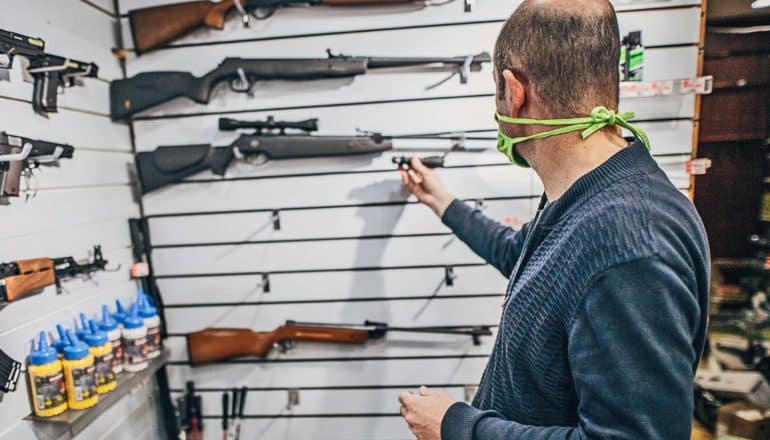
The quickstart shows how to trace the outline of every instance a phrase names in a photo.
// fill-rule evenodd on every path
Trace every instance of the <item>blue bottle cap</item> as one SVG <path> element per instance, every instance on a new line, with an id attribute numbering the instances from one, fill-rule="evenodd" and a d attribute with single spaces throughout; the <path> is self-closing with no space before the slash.
<path id="1" fill-rule="evenodd" d="M 157 309 L 150 304 L 149 298 L 145 295 L 137 300 L 138 306 L 138 312 L 140 317 L 145 318 L 151 318 L 157 316 Z"/>
<path id="2" fill-rule="evenodd" d="M 98 328 L 94 320 L 89 320 L 89 333 L 85 333 L 85 341 L 90 347 L 94 347 L 103 345 L 107 343 L 108 339 L 106 333 L 98 329 Z"/>
<path id="3" fill-rule="evenodd" d="M 52 344 L 58 353 L 63 353 L 63 349 L 68 343 L 66 334 L 64 329 L 61 324 L 57 324 L 56 326 L 59 337 L 56 341 L 55 339 Z"/>
<path id="4" fill-rule="evenodd" d="M 122 323 L 125 319 L 127 315 L 127 312 L 122 303 L 119 299 L 116 299 L 115 304 L 116 302 L 116 311 L 113 315 L 113 316 L 118 322 Z"/>
<path id="5" fill-rule="evenodd" d="M 118 327 L 118 323 L 109 312 L 107 305 L 102 305 L 102 320 L 98 321 L 98 325 L 99 329 L 108 332 L 114 330 Z"/>
<path id="6" fill-rule="evenodd" d="M 82 359 L 88 356 L 89 352 L 89 347 L 84 343 L 77 339 L 77 338 L 72 330 L 68 330 L 66 331 L 68 343 L 64 348 L 64 358 L 67 360 L 77 360 Z"/>
<path id="7" fill-rule="evenodd" d="M 57 361 L 57 350 L 49 346 L 45 331 L 40 331 L 39 334 L 37 350 L 33 350 L 30 355 L 30 363 L 34 365 L 42 365 Z"/>
<path id="8" fill-rule="evenodd" d="M 135 302 L 130 308 L 128 314 L 123 322 L 124 328 L 127 329 L 135 329 L 144 327 L 144 323 L 143 319 L 138 316 L 138 308 Z"/>
<path id="9" fill-rule="evenodd" d="M 76 319 L 75 326 L 75 334 L 81 341 L 85 341 L 85 337 L 90 331 L 88 324 L 88 319 L 84 313 L 79 313 L 80 323 L 79 325 Z"/>

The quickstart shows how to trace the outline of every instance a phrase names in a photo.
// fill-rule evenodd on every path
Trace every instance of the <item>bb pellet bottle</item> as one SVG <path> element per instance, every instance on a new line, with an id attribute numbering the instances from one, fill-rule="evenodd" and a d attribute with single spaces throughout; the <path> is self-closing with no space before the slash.
<path id="1" fill-rule="evenodd" d="M 89 350 L 94 359 L 96 389 L 98 394 L 105 394 L 115 389 L 117 385 L 115 373 L 112 370 L 113 353 L 111 344 L 108 339 L 106 333 L 98 329 L 95 322 L 92 320 L 88 322 L 90 332 L 84 333 L 85 341 L 89 347 Z"/>
<path id="2" fill-rule="evenodd" d="M 56 350 L 48 344 L 45 332 L 40 331 L 37 350 L 32 351 L 29 357 L 29 365 L 27 369 L 33 410 L 38 417 L 50 417 L 58 415 L 67 410 L 66 390 L 63 369 Z"/>
<path id="3" fill-rule="evenodd" d="M 78 340 L 75 335 L 70 329 L 66 331 L 68 344 L 64 348 L 64 357 L 62 364 L 64 373 L 67 396 L 67 403 L 69 408 L 78 410 L 90 408 L 98 403 L 98 395 L 96 389 L 94 358 L 90 353 L 89 348 L 86 344 Z"/>
<path id="4" fill-rule="evenodd" d="M 111 368 L 114 374 L 120 374 L 123 370 L 123 348 L 122 343 L 121 330 L 118 323 L 109 312 L 107 305 L 102 306 L 102 320 L 98 321 L 98 326 L 101 331 L 105 332 L 112 347 L 112 353 L 113 355 Z"/>
<path id="5" fill-rule="evenodd" d="M 131 307 L 123 323 L 123 332 L 124 354 L 125 360 L 124 367 L 126 372 L 136 372 L 146 369 L 148 365 L 147 354 L 147 331 L 143 319 L 138 316 L 137 305 L 135 302 Z"/>
<path id="6" fill-rule="evenodd" d="M 144 320 L 144 324 L 147 329 L 147 353 L 148 359 L 152 359 L 158 357 L 161 352 L 160 321 L 156 308 L 150 304 L 149 297 L 140 289 L 137 297 L 138 311 L 139 316 Z"/>

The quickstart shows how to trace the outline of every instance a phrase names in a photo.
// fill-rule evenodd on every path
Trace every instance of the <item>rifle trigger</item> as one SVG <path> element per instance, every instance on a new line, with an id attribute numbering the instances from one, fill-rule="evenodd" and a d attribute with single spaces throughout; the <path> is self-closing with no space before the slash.
<path id="1" fill-rule="evenodd" d="M 236 8 L 241 15 L 242 17 L 242 23 L 245 28 L 249 28 L 250 27 L 251 21 L 249 13 L 244 9 L 243 5 L 240 0 L 233 0 L 233 2 Z"/>

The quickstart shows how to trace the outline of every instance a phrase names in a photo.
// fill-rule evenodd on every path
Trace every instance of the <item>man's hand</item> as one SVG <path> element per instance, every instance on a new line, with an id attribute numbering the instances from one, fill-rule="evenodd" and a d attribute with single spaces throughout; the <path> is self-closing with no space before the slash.
<path id="1" fill-rule="evenodd" d="M 413 156 L 411 160 L 409 170 L 400 169 L 402 180 L 412 194 L 416 196 L 418 200 L 432 209 L 439 217 L 443 216 L 444 212 L 454 199 L 454 197 L 446 191 L 438 176 L 435 171 L 425 166 L 417 156 Z"/>
<path id="2" fill-rule="evenodd" d="M 453 398 L 447 394 L 442 392 L 429 390 L 426 386 L 421 386 L 418 395 L 405 391 L 399 394 L 399 401 L 401 404 L 401 408 L 400 412 L 417 440 L 441 440 L 441 426 L 443 418 L 450 406 L 455 402 Z"/>

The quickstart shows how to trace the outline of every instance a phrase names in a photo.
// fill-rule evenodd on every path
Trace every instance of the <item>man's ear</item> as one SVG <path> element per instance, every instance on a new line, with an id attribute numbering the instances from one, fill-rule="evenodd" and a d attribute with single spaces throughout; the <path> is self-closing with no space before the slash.
<path id="1" fill-rule="evenodd" d="M 504 103 L 506 107 L 506 115 L 517 118 L 526 101 L 526 90 L 524 84 L 520 78 L 517 78 L 515 74 L 510 70 L 505 69 L 502 74 L 505 90 Z"/>

